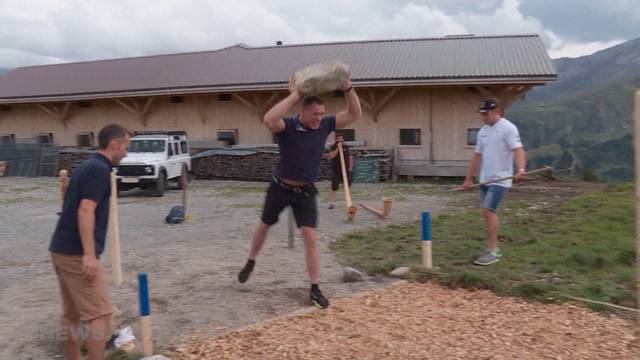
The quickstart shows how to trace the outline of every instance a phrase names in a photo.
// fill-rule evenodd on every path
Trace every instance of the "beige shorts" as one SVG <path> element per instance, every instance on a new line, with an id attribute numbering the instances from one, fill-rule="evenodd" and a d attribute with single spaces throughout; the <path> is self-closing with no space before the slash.
<path id="1" fill-rule="evenodd" d="M 78 320 L 89 321 L 105 315 L 113 314 L 113 307 L 107 292 L 107 287 L 106 272 L 99 262 L 96 276 L 91 280 L 85 279 L 82 273 L 82 255 L 68 255 L 50 252 L 53 264 L 58 278 L 63 300 L 63 316 L 70 320 Z"/>

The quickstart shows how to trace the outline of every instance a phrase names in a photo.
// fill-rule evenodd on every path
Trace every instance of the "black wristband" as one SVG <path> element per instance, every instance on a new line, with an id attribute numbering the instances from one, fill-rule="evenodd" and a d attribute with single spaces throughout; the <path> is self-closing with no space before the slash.
<path id="1" fill-rule="evenodd" d="M 344 94 L 345 92 L 345 94 L 351 91 L 352 89 L 353 91 L 353 86 L 350 86 L 349 88 L 343 91 Z"/>

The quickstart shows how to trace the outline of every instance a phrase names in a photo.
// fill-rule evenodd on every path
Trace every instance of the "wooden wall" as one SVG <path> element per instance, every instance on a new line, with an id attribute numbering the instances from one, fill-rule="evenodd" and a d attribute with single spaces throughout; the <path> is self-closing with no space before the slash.
<path id="1" fill-rule="evenodd" d="M 91 107 L 79 107 L 77 102 L 72 102 L 63 116 L 57 116 L 36 104 L 12 105 L 10 111 L 0 111 L 0 134 L 14 134 L 18 138 L 29 138 L 41 133 L 53 133 L 55 142 L 62 146 L 77 146 L 77 133 L 94 132 L 96 136 L 100 128 L 110 123 L 119 123 L 132 130 L 186 130 L 191 141 L 205 141 L 214 146 L 221 146 L 215 139 L 218 129 L 238 129 L 239 144 L 272 144 L 272 136 L 259 120 L 268 108 L 285 96 L 286 92 L 235 93 L 231 101 L 218 101 L 216 94 L 198 95 L 185 95 L 183 103 L 171 103 L 169 97 L 155 97 L 143 113 L 134 111 L 143 109 L 146 99 L 120 99 L 121 104 L 112 99 L 94 100 Z M 466 145 L 466 128 L 480 127 L 481 123 L 475 110 L 480 100 L 487 96 L 486 87 L 479 91 L 467 86 L 447 87 L 411 87 L 380 89 L 357 89 L 363 101 L 364 120 L 347 127 L 354 129 L 357 141 L 366 141 L 367 145 L 389 149 L 399 146 L 399 129 L 404 128 L 421 128 L 421 144 L 416 146 L 400 146 L 402 156 L 409 159 L 468 160 L 474 148 Z M 325 97 L 327 101 L 327 114 L 333 114 L 344 109 L 344 99 L 330 95 Z M 56 109 L 62 114 L 63 104 L 42 104 L 47 109 Z M 289 114 L 297 113 L 297 106 Z"/>

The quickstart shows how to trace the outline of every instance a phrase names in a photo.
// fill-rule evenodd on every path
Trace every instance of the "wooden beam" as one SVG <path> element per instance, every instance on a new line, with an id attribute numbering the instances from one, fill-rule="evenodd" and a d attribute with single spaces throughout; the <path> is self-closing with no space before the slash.
<path id="1" fill-rule="evenodd" d="M 42 104 L 35 104 L 46 113 L 56 118 L 56 119 L 60 117 L 59 116 L 58 113 L 53 110 L 49 109 L 46 105 Z"/>
<path id="2" fill-rule="evenodd" d="M 125 102 L 124 100 L 116 99 L 115 98 L 115 102 L 119 104 L 124 108 L 130 112 L 134 115 L 138 117 L 140 116 L 140 115 L 139 111 L 130 105 L 126 103 Z"/>
<path id="3" fill-rule="evenodd" d="M 155 98 L 150 97 L 145 100 L 144 101 L 144 105 L 140 104 L 140 106 L 135 107 L 139 109 L 139 116 L 141 120 L 144 127 L 146 127 L 148 123 L 148 116 L 151 104 L 153 103 L 154 99 Z M 137 103 L 136 101 L 136 105 L 138 105 Z"/>
<path id="4" fill-rule="evenodd" d="M 392 88 L 381 100 L 376 106 L 379 112 L 391 99 L 398 91 L 400 89 L 396 88 Z"/>
<path id="5" fill-rule="evenodd" d="M 65 102 L 62 109 L 60 113 L 60 119 L 62 122 L 65 129 L 67 129 L 69 116 L 70 115 L 69 112 L 71 106 L 71 102 L 70 101 L 66 101 L 68 102 Z"/>
<path id="6" fill-rule="evenodd" d="M 152 103 L 153 103 L 154 99 L 153 97 L 148 97 L 150 98 L 147 98 L 143 107 L 142 112 L 143 114 L 147 114 L 149 110 Z"/>
<path id="7" fill-rule="evenodd" d="M 200 96 L 196 96 L 195 99 L 196 105 L 196 109 L 201 121 L 202 125 L 205 125 L 206 123 L 206 114 L 203 108 L 203 105 L 201 101 L 201 97 Z"/>
<path id="8" fill-rule="evenodd" d="M 267 110 L 268 110 L 272 103 L 276 100 L 280 93 L 278 91 L 274 91 L 271 95 L 262 105 L 262 110 L 266 111 Z"/>
<path id="9" fill-rule="evenodd" d="M 260 115 L 260 111 L 256 106 L 246 99 L 239 94 L 235 93 L 231 93 L 233 94 L 231 95 L 237 99 L 249 109 L 255 113 Z"/>
<path id="10" fill-rule="evenodd" d="M 476 90 L 483 96 L 486 98 L 489 98 L 494 97 L 494 96 L 490 90 L 490 88 L 479 86 L 475 86 L 477 87 L 472 87 Z"/>

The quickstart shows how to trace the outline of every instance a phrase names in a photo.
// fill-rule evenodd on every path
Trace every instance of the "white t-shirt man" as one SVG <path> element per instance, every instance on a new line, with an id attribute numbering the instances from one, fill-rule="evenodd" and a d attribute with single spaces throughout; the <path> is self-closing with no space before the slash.
<path id="1" fill-rule="evenodd" d="M 500 118 L 497 122 L 492 125 L 485 125 L 478 131 L 475 153 L 482 155 L 479 181 L 482 182 L 504 177 L 508 177 L 513 175 L 513 150 L 523 147 L 517 127 L 508 120 L 504 118 Z M 512 180 L 510 179 L 494 183 L 493 184 L 508 188 L 512 187 Z"/>

